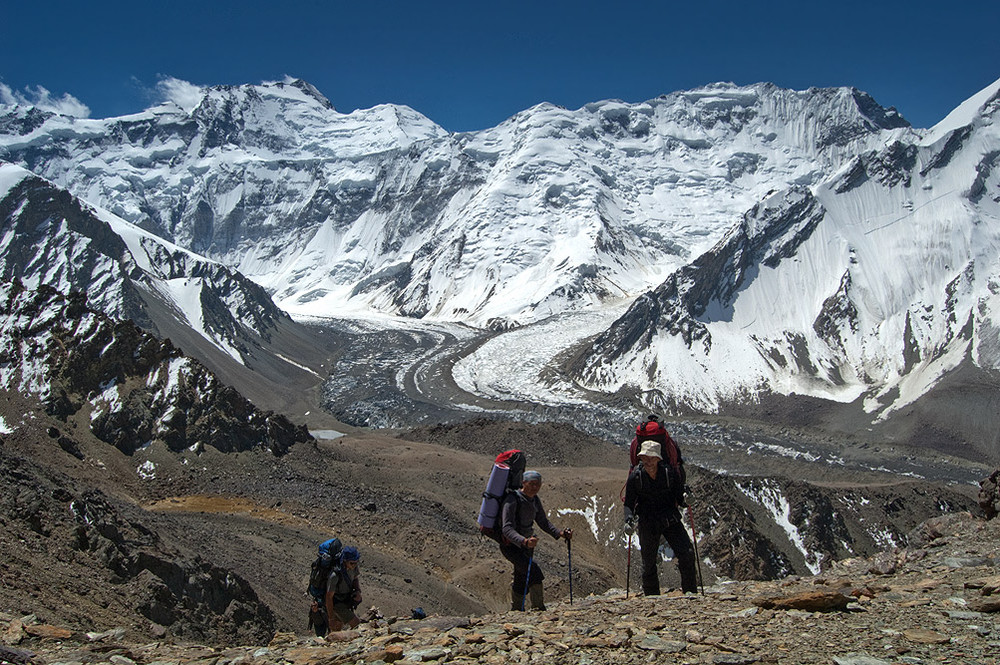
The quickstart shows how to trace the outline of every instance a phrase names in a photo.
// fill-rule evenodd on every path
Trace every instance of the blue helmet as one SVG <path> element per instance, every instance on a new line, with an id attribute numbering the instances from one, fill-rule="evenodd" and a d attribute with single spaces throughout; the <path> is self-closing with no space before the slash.
<path id="1" fill-rule="evenodd" d="M 341 562 L 356 561 L 360 561 L 360 554 L 357 548 L 351 546 L 343 548 L 340 556 Z"/>

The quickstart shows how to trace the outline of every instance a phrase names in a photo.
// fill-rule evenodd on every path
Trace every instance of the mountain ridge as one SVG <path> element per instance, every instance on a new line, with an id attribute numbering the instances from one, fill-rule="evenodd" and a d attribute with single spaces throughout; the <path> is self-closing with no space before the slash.
<path id="1" fill-rule="evenodd" d="M 676 408 L 676 403 L 703 411 L 719 411 L 725 402 L 748 401 L 769 392 L 820 396 L 835 402 L 861 402 L 873 423 L 885 422 L 917 400 L 964 361 L 976 365 L 987 377 L 996 376 L 997 363 L 992 322 L 998 266 L 992 255 L 998 241 L 989 230 L 1000 217 L 998 185 L 993 167 L 1000 142 L 992 123 L 995 95 L 988 95 L 977 119 L 927 145 L 894 141 L 883 148 L 862 153 L 813 189 L 784 189 L 748 212 L 727 238 L 644 297 L 589 348 L 572 372 L 586 387 L 608 391 L 633 381 L 636 390 L 660 390 L 663 394 L 655 407 Z M 973 441 L 975 447 L 993 457 L 998 452 L 994 441 Z M 898 234 L 894 227 L 905 221 L 910 233 Z M 670 360 L 669 378 L 656 369 Z M 795 299 L 781 299 L 787 293 L 802 294 Z M 755 249 L 755 236 L 767 251 Z"/>
<path id="2" fill-rule="evenodd" d="M 698 231 L 671 238 L 647 222 L 622 228 L 616 219 L 629 208 L 650 211 L 641 216 L 668 219 L 648 175 L 631 176 L 641 155 L 660 163 L 652 175 L 681 183 L 685 171 L 668 159 L 671 153 L 697 160 L 700 179 L 719 168 L 696 155 L 727 136 L 762 150 L 768 141 L 794 145 L 800 165 L 771 153 L 762 161 L 751 152 L 736 150 L 720 181 L 750 177 L 768 160 L 779 160 L 787 178 L 814 178 L 806 161 L 826 150 L 835 155 L 876 131 L 905 130 L 905 121 L 853 88 L 789 92 L 767 84 L 742 87 L 720 84 L 635 104 L 605 100 L 570 111 L 550 105 L 535 106 L 486 131 L 448 135 L 409 110 L 386 106 L 344 116 L 298 92 L 294 84 L 205 88 L 201 102 L 188 114 L 172 112 L 164 105 L 155 113 L 105 121 L 33 120 L 27 138 L 0 138 L 8 157 L 116 214 L 236 268 L 265 285 L 286 309 L 315 304 L 320 290 L 388 312 L 483 323 L 503 316 L 532 321 L 531 309 L 557 312 L 594 289 L 598 299 L 626 297 L 655 281 L 626 279 L 619 261 L 642 274 L 641 246 L 628 237 L 638 230 L 659 261 L 675 262 L 699 243 Z M 292 279 L 264 275 L 262 265 L 274 274 L 272 255 L 286 241 L 273 239 L 258 249 L 232 244 L 242 237 L 260 243 L 263 231 L 291 238 L 280 223 L 254 221 L 266 213 L 278 221 L 293 211 L 299 219 L 294 232 L 341 245 L 343 256 L 291 239 L 296 252 L 279 261 L 279 275 L 293 273 Z M 459 217 L 495 221 L 499 214 L 516 216 L 505 223 L 539 249 L 504 253 L 505 265 L 480 274 L 464 265 L 481 263 L 500 243 L 488 226 L 473 225 L 456 234 Z M 513 311 L 475 295 L 481 283 L 509 299 L 520 285 L 499 290 L 511 277 L 526 284 L 541 277 L 537 305 L 518 301 Z M 45 157 L 54 146 L 102 147 L 100 157 L 83 162 Z M 552 230 L 539 232 L 517 219 L 519 207 L 537 206 Z M 545 257 L 585 228 L 584 254 Z M 315 262 L 336 264 L 334 281 L 300 276 Z M 562 276 L 547 278 L 537 270 L 517 275 L 517 263 L 529 268 L 540 259 Z M 386 231 L 372 239 L 353 221 L 368 214 L 365 224 L 386 223 Z M 291 175 L 308 198 L 268 180 Z M 407 277 L 379 278 L 402 263 L 413 264 Z M 407 117 L 412 130 L 395 131 L 389 116 Z M 465 289 L 449 291 L 437 283 L 443 273 Z M 3 117 L 7 127 L 27 113 L 14 108 Z M 416 187 L 422 192 L 396 202 L 389 198 Z M 775 131 L 754 128 L 786 123 L 782 140 Z M 71 133 L 77 124 L 90 130 L 76 140 Z M 585 162 L 563 175 L 571 157 Z M 241 183 L 224 173 L 227 168 L 244 175 Z M 178 193 L 193 202 L 177 209 Z M 363 260 L 351 243 L 375 257 Z M 391 222 L 382 209 L 410 223 Z M 267 202 L 277 196 L 286 201 L 281 208 Z M 425 229 L 433 234 L 425 239 L 410 236 Z M 567 214 L 576 219 L 568 226 L 558 218 Z M 456 298 L 474 305 L 448 306 Z M 314 163 L 323 178 L 308 175 Z M 209 166 L 211 182 L 198 173 Z M 317 211 L 332 222 L 327 231 Z M 56 123 L 46 139 L 45 123 Z M 255 174 L 254 162 L 269 166 Z M 750 203 L 753 189 L 739 196 Z M 101 139 L 100 122 L 110 125 Z M 527 318 L 516 315 L 527 306 Z"/>
<path id="3" fill-rule="evenodd" d="M 599 318 L 634 299 L 633 309 L 590 347 L 569 334 L 552 356 L 572 352 L 579 360 L 562 375 L 574 400 L 630 395 L 636 406 L 678 414 L 746 412 L 766 398 L 803 396 L 829 401 L 832 409 L 864 415 L 856 431 L 890 421 L 964 363 L 966 354 L 984 386 L 991 384 L 989 223 L 994 216 L 997 138 L 988 118 L 994 94 L 981 94 L 970 125 L 920 131 L 855 87 L 788 91 L 771 84 L 715 84 L 634 104 L 605 99 L 573 111 L 542 103 L 484 131 L 450 135 L 412 110 L 386 106 L 344 116 L 311 93 L 307 83 L 207 87 L 184 108 L 169 103 L 136 117 L 83 122 L 6 106 L 0 120 L 0 143 L 7 157 L 38 168 L 54 181 L 249 275 L 299 320 L 325 315 L 367 317 L 371 312 L 470 325 L 501 335 L 575 312 Z M 462 388 L 495 385 L 479 360 L 494 345 L 483 344 L 462 364 Z M 912 286 L 890 293 L 884 267 L 904 275 Z M 962 233 L 962 241 L 942 250 L 936 237 L 941 231 Z M 972 434 L 951 414 L 956 449 Z M 867 236 L 889 243 L 899 256 L 894 265 Z M 978 441 L 972 454 L 995 455 L 995 443 Z M 255 344 L 248 344 L 235 360 L 252 365 Z M 919 220 L 910 236 L 898 233 L 900 220 Z M 941 229 L 931 222 L 940 211 L 950 216 Z M 523 380 L 537 387 L 546 382 L 538 373 Z M 961 180 L 969 195 L 945 189 Z M 646 316 L 634 313 L 658 299 Z M 694 269 L 715 260 L 716 270 Z M 655 320 L 666 311 L 675 323 Z M 311 372 L 320 368 L 291 359 Z"/>

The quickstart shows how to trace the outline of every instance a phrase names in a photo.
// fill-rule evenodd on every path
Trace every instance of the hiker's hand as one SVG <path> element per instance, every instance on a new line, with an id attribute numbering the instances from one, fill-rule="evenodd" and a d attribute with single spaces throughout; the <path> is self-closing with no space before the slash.
<path id="1" fill-rule="evenodd" d="M 637 519 L 633 516 L 631 516 L 626 519 L 624 526 L 625 533 L 630 536 L 635 533 L 637 523 Z"/>
<path id="2" fill-rule="evenodd" d="M 526 539 L 525 542 L 525 547 L 529 549 L 534 549 L 538 543 L 538 539 L 535 535 L 531 537 Z"/>
<path id="3" fill-rule="evenodd" d="M 352 597 L 352 599 L 355 603 L 360 604 L 362 601 L 362 596 L 360 591 L 355 591 L 355 592 Z"/>
<path id="4" fill-rule="evenodd" d="M 572 538 L 573 533 L 571 529 L 565 529 L 560 533 L 560 537 L 564 538 L 565 540 L 570 541 Z"/>

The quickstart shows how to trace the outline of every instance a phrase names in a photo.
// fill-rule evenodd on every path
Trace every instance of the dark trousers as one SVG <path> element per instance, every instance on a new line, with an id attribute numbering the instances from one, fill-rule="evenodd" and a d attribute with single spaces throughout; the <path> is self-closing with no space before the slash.
<path id="1" fill-rule="evenodd" d="M 660 591 L 657 566 L 659 555 L 658 550 L 661 536 L 665 538 L 674 553 L 681 577 L 681 584 L 683 592 L 697 592 L 696 562 L 693 548 L 688 534 L 679 516 L 673 515 L 646 518 L 640 517 L 638 524 L 638 533 L 643 567 L 642 582 L 644 595 L 659 595 Z"/>
<path id="2" fill-rule="evenodd" d="M 541 570 L 536 562 L 532 561 L 529 569 L 529 562 L 531 558 L 531 550 L 512 544 L 501 544 L 500 549 L 503 556 L 514 565 L 512 583 L 512 590 L 523 595 L 525 591 L 530 572 L 530 585 L 541 583 L 544 577 Z"/>

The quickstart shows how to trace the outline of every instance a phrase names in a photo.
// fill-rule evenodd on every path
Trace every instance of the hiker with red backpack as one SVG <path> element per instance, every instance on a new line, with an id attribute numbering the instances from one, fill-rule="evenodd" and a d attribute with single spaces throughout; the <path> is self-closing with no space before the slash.
<path id="1" fill-rule="evenodd" d="M 508 493 L 503 500 L 501 511 L 501 532 L 500 549 L 503 556 L 514 565 L 511 590 L 511 610 L 525 610 L 525 597 L 530 597 L 532 609 L 545 610 L 542 583 L 544 575 L 534 559 L 534 549 L 539 541 L 532 527 L 536 524 L 555 539 L 563 538 L 570 542 L 573 532 L 569 529 L 559 529 L 550 523 L 538 496 L 542 483 L 541 473 L 530 470 L 523 473 L 521 488 Z"/>
<path id="2" fill-rule="evenodd" d="M 660 537 L 664 537 L 674 553 L 680 573 L 682 590 L 686 592 L 697 592 L 696 557 L 690 538 L 684 526 L 679 509 L 686 506 L 684 495 L 686 479 L 679 448 L 655 415 L 651 415 L 646 421 L 639 425 L 630 450 L 632 467 L 625 486 L 624 494 L 626 533 L 630 536 L 638 528 L 639 544 L 643 566 L 642 581 L 644 595 L 659 595 L 660 591 L 657 564 Z"/>

